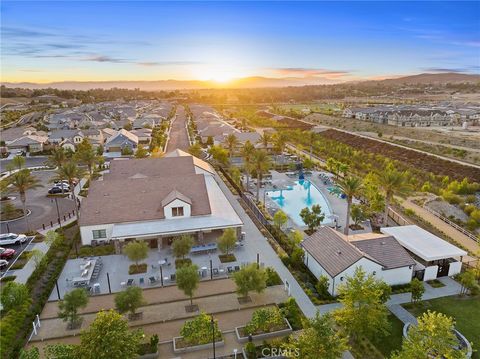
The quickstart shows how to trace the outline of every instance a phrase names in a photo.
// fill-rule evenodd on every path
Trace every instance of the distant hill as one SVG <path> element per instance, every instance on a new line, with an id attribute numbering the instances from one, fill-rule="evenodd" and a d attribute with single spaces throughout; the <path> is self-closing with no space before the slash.
<path id="1" fill-rule="evenodd" d="M 55 88 L 63 90 L 85 90 L 97 88 L 108 89 L 113 88 L 134 89 L 138 88 L 146 91 L 173 90 L 177 89 L 182 90 L 218 88 L 258 88 L 279 87 L 335 84 L 340 82 L 326 78 L 313 76 L 301 78 L 294 77 L 276 78 L 258 77 L 248 77 L 236 79 L 224 84 L 211 81 L 183 80 L 130 81 L 73 81 L 42 83 L 31 83 L 27 82 L 17 83 L 5 82 L 1 84 L 8 87 L 27 88 L 32 89 Z M 381 80 L 371 81 L 357 81 L 354 83 L 371 82 L 377 82 L 391 85 L 414 84 L 430 84 L 474 82 L 480 81 L 480 75 L 476 75 L 455 73 L 422 73 L 424 74 Z"/>
<path id="2" fill-rule="evenodd" d="M 448 73 L 424 73 L 416 75 L 402 77 L 382 80 L 380 82 L 387 84 L 397 85 L 406 84 L 433 84 L 456 83 L 463 83 L 467 82 L 471 83 L 480 82 L 480 75 L 469 74 L 465 74 L 450 72 Z"/>

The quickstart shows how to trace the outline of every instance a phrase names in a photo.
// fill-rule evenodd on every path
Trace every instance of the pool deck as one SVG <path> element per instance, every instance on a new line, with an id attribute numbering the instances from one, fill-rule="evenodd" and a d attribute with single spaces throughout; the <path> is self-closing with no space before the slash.
<path id="1" fill-rule="evenodd" d="M 329 204 L 331 213 L 334 215 L 338 216 L 337 224 L 343 230 L 346 221 L 347 203 L 345 199 L 342 199 L 337 196 L 332 194 L 328 191 L 328 187 L 332 187 L 331 183 L 325 185 L 319 175 L 321 172 L 317 171 L 313 171 L 312 175 L 306 176 L 305 179 L 310 180 L 323 195 Z M 275 171 L 271 171 L 272 179 L 272 185 L 283 186 L 293 185 L 298 178 L 290 178 L 284 173 Z M 267 208 L 278 209 L 279 207 L 277 203 L 267 196 L 265 196 Z M 296 229 L 305 230 L 306 226 L 300 226 L 289 218 L 287 226 Z M 267 186 L 266 188 L 261 188 L 260 197 L 263 201 L 264 192 L 271 190 L 271 186 Z M 371 228 L 367 228 L 363 231 L 355 231 L 355 233 L 370 232 Z M 327 222 L 325 225 L 329 225 Z"/>

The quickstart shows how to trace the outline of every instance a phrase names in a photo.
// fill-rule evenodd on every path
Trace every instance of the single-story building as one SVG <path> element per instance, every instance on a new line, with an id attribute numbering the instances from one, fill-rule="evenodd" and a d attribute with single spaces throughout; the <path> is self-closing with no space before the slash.
<path id="1" fill-rule="evenodd" d="M 416 263 L 414 271 L 414 275 L 419 279 L 425 281 L 435 279 L 444 276 L 452 276 L 460 273 L 462 265 L 462 257 L 468 254 L 467 252 L 451 244 L 418 226 L 414 225 L 406 225 L 408 226 L 389 227 L 381 228 L 381 232 L 394 237 L 409 253 Z"/>
<path id="2" fill-rule="evenodd" d="M 349 241 L 345 235 L 329 227 L 322 226 L 313 234 L 302 241 L 301 245 L 305 253 L 304 258 L 304 263 L 315 277 L 326 276 L 329 282 L 329 293 L 335 297 L 338 293 L 338 286 L 345 283 L 346 277 L 351 277 L 357 268 L 361 267 L 367 274 L 371 274 L 391 285 L 397 285 L 409 283 L 412 278 L 415 262 L 401 245 L 392 236 L 377 237 L 355 241 Z"/>
<path id="3" fill-rule="evenodd" d="M 82 244 L 88 245 L 95 241 L 114 241 L 118 253 L 124 243 L 134 239 L 148 241 L 151 248 L 164 248 L 170 246 L 175 238 L 184 234 L 193 235 L 201 244 L 215 239 L 227 228 L 235 228 L 239 236 L 243 223 L 217 183 L 217 175 L 209 164 L 182 151 L 176 150 L 163 158 L 147 159 L 111 160 L 109 172 L 104 175 L 102 180 L 93 181 L 90 185 L 88 197 L 83 201 L 79 221 Z"/>
<path id="4" fill-rule="evenodd" d="M 32 135 L 27 135 L 16 139 L 7 144 L 6 146 L 9 152 L 16 150 L 20 150 L 26 152 L 32 153 L 39 152 L 43 151 L 45 145 L 48 141 L 48 137 L 44 136 Z"/>
<path id="5" fill-rule="evenodd" d="M 114 135 L 109 138 L 106 142 L 104 147 L 106 152 L 121 152 L 124 148 L 129 147 L 133 152 L 137 148 L 139 141 L 137 136 L 124 129 L 121 129 Z"/>

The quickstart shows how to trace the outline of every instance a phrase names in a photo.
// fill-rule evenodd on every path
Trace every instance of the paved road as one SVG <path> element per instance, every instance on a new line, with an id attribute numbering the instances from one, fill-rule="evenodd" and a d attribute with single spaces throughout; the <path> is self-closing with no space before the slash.
<path id="1" fill-rule="evenodd" d="M 35 156 L 31 157 L 25 157 L 26 162 L 25 167 L 34 167 L 43 166 L 48 157 L 45 156 Z M 1 172 L 5 172 L 8 165 L 11 161 L 11 159 L 1 159 L 0 162 L 0 168 Z"/>
<path id="2" fill-rule="evenodd" d="M 168 143 L 166 152 L 170 152 L 178 148 L 182 150 L 187 151 L 190 146 L 186 126 L 186 116 L 184 108 L 178 105 L 176 115 L 173 121 L 171 129 Z"/>
<path id="3" fill-rule="evenodd" d="M 50 221 L 55 222 L 57 219 L 57 215 L 56 204 L 53 198 L 46 197 L 47 191 L 52 185 L 49 181 L 54 177 L 55 173 L 53 170 L 46 170 L 42 171 L 34 171 L 33 173 L 41 182 L 44 187 L 41 187 L 27 192 L 27 207 L 32 213 L 28 216 L 28 220 L 31 229 L 35 229 L 42 228 L 42 224 L 49 225 Z M 1 223 L 1 233 L 11 232 L 18 233 L 22 233 L 26 231 L 26 226 L 25 219 L 23 218 L 13 221 Z M 74 209 L 73 199 L 57 197 L 58 205 L 60 216 L 68 215 L 69 211 L 71 213 Z M 11 196 L 17 197 L 12 202 L 17 208 L 23 208 L 20 200 L 18 194 L 12 192 Z"/>

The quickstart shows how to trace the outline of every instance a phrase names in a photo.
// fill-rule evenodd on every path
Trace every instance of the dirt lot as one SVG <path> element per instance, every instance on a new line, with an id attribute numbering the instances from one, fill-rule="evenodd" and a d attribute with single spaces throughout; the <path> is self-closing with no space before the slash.
<path id="1" fill-rule="evenodd" d="M 368 139 L 331 129 L 320 133 L 321 136 L 341 142 L 351 146 L 355 148 L 374 153 L 380 153 L 387 157 L 406 163 L 416 168 L 420 169 L 440 175 L 461 180 L 466 177 L 473 181 L 477 181 L 480 177 L 480 169 L 472 167 L 465 166 L 458 163 L 443 160 L 437 157 L 427 155 L 414 151 L 400 148 L 389 144 Z"/>

